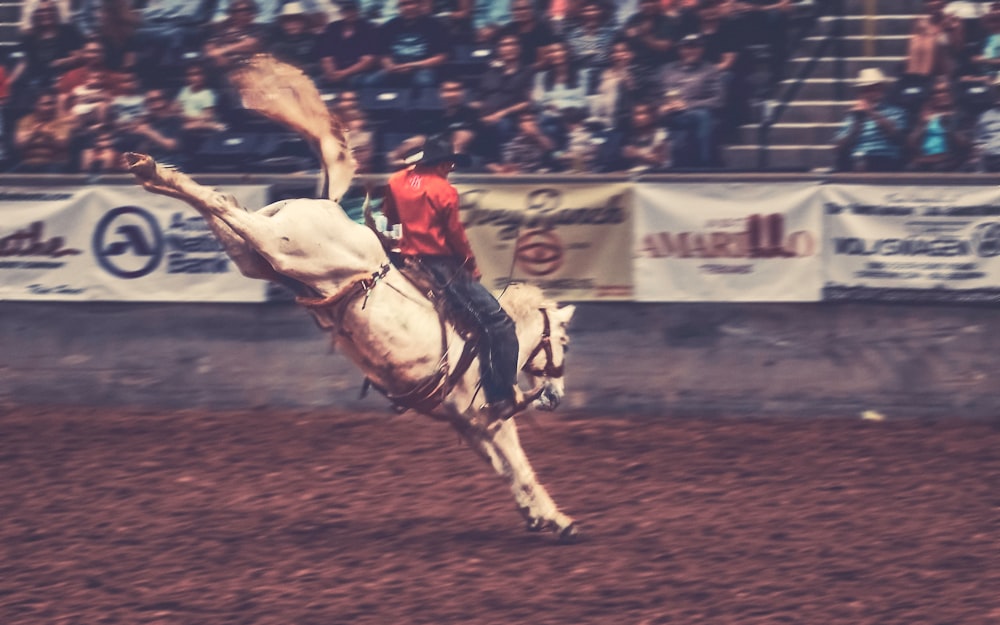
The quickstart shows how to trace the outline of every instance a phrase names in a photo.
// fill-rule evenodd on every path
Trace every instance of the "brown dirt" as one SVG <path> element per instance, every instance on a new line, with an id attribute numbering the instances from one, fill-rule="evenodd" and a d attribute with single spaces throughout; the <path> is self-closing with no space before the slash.
<path id="1" fill-rule="evenodd" d="M 1000 421 L 680 420 L 651 421 L 540 416 L 539 430 L 522 424 L 522 438 L 539 476 L 565 510 L 580 520 L 587 536 L 579 545 L 557 545 L 553 535 L 525 533 L 505 486 L 443 425 L 420 418 L 299 412 L 165 413 L 116 410 L 23 408 L 0 413 L 0 623 L 7 625 L 100 624 L 104 623 L 309 625 L 354 624 L 778 624 L 1000 624 Z"/>

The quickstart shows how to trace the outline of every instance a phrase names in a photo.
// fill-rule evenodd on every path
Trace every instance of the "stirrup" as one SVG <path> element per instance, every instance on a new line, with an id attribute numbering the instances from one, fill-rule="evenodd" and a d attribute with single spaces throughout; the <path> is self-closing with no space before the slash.
<path id="1" fill-rule="evenodd" d="M 492 403 L 484 404 L 482 408 L 491 423 L 505 421 L 522 411 L 527 407 L 527 402 L 523 393 L 516 385 L 513 389 L 513 397 L 509 399 L 505 399 Z"/>
<path id="2" fill-rule="evenodd" d="M 512 399 L 505 399 L 497 402 L 484 404 L 483 409 L 487 416 L 490 423 L 506 421 L 512 417 L 521 410 L 516 401 Z"/>

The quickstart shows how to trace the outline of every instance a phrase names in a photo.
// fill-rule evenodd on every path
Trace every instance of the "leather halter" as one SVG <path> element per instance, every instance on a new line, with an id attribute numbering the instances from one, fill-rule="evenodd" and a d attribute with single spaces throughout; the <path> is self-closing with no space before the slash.
<path id="1" fill-rule="evenodd" d="M 553 352 L 551 338 L 551 324 L 547 310 L 543 308 L 538 308 L 543 318 L 543 330 L 540 342 L 535 346 L 522 370 L 529 374 L 537 377 L 560 378 L 564 375 L 564 363 L 556 366 L 554 362 Z M 545 366 L 541 368 L 531 365 L 540 352 L 544 352 L 546 359 Z"/>

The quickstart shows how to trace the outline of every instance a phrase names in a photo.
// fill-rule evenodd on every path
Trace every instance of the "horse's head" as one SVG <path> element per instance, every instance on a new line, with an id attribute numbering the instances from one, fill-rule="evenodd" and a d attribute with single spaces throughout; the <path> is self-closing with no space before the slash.
<path id="1" fill-rule="evenodd" d="M 565 393 L 564 375 L 565 371 L 565 356 L 569 346 L 568 325 L 575 311 L 575 306 L 570 305 L 561 307 L 551 304 L 541 306 L 538 311 L 542 319 L 542 328 L 522 370 L 526 373 L 532 386 L 541 385 L 541 393 L 532 405 L 543 410 L 554 410 L 560 403 Z"/>
<path id="2" fill-rule="evenodd" d="M 522 283 L 509 285 L 500 299 L 501 303 L 516 324 L 522 365 L 521 371 L 527 376 L 531 391 L 525 395 L 535 398 L 531 405 L 542 410 L 555 410 L 565 394 L 564 374 L 564 358 L 569 344 L 568 325 L 575 311 L 575 305 L 561 306 L 546 298 L 540 288 Z"/>

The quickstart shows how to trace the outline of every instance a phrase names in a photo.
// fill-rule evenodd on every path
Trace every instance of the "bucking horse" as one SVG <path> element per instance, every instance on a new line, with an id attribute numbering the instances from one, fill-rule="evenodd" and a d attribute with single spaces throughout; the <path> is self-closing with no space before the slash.
<path id="1" fill-rule="evenodd" d="M 199 212 L 243 276 L 282 284 L 291 290 L 333 342 L 398 409 L 411 409 L 454 426 L 462 438 L 506 480 L 530 531 L 552 530 L 564 541 L 578 537 L 578 525 L 560 510 L 537 478 L 520 443 L 515 418 L 491 423 L 483 406 L 477 353 L 470 347 L 475 339 L 442 314 L 433 293 L 391 263 L 382 238 L 371 228 L 351 220 L 338 202 L 351 186 L 357 168 L 343 123 L 327 109 L 314 83 L 298 69 L 263 54 L 252 58 L 233 71 L 229 78 L 242 97 L 243 105 L 296 131 L 310 143 L 322 163 L 323 181 L 321 197 L 282 200 L 251 212 L 238 204 L 234 197 L 198 183 L 179 170 L 157 163 L 149 155 L 129 153 L 124 156 L 129 170 L 147 191 L 183 200 Z M 568 343 L 567 326 L 575 310 L 546 299 L 540 289 L 526 285 L 510 285 L 500 300 L 516 324 L 521 377 L 525 386 L 517 407 L 554 410 L 564 394 L 564 356 Z"/>

